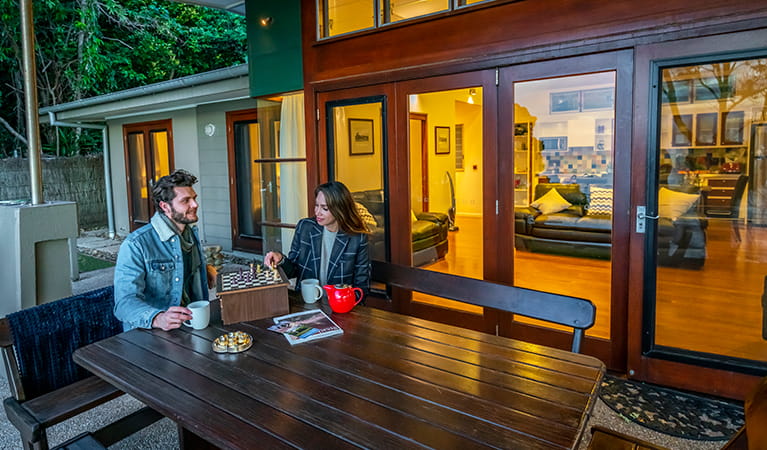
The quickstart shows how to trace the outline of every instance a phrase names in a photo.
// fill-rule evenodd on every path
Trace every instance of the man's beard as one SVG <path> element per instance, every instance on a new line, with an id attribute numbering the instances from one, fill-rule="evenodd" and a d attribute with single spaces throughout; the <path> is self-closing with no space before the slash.
<path id="1" fill-rule="evenodd" d="M 177 223 L 186 225 L 196 223 L 198 219 L 197 218 L 196 213 L 194 219 L 187 218 L 184 214 L 175 210 L 171 205 L 171 219 Z"/>

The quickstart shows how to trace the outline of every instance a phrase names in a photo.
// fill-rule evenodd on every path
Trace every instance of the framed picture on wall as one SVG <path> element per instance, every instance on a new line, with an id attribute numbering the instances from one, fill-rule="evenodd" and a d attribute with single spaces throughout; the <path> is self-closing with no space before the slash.
<path id="1" fill-rule="evenodd" d="M 437 126 L 435 129 L 435 154 L 450 154 L 450 127 L 446 127 Z"/>
<path id="2" fill-rule="evenodd" d="M 374 121 L 371 119 L 353 119 L 348 119 L 349 141 L 349 155 L 370 155 L 374 154 L 374 142 L 373 127 Z"/>

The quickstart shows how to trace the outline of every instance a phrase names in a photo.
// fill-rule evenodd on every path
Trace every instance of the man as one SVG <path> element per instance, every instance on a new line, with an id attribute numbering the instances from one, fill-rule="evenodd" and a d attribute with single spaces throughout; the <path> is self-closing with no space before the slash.
<path id="1" fill-rule="evenodd" d="M 198 181 L 195 176 L 183 170 L 176 170 L 171 174 L 160 178 L 151 189 L 156 212 L 149 223 L 130 234 L 121 245 L 114 274 L 115 316 L 122 321 L 124 330 L 136 328 L 159 328 L 167 331 L 180 327 L 184 321 L 191 319 L 191 311 L 184 306 L 195 301 L 208 299 L 208 285 L 215 277 L 215 268 L 206 266 L 200 242 L 195 229 L 190 225 L 198 221 L 197 211 L 198 207 L 197 196 L 192 186 Z"/>

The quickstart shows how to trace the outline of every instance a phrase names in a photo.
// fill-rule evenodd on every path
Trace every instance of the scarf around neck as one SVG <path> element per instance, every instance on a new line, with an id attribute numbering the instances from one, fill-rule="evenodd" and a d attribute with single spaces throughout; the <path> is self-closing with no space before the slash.
<path id="1" fill-rule="evenodd" d="M 184 279 L 181 302 L 183 306 L 187 305 L 191 300 L 190 295 L 193 291 L 192 287 L 194 282 L 198 277 L 195 275 L 199 272 L 199 268 L 201 264 L 199 252 L 195 251 L 195 244 L 194 235 L 191 227 L 187 225 L 182 233 L 175 223 L 165 214 L 159 215 L 169 227 L 173 230 L 175 234 L 179 236 L 180 245 L 182 250 L 184 266 Z"/>

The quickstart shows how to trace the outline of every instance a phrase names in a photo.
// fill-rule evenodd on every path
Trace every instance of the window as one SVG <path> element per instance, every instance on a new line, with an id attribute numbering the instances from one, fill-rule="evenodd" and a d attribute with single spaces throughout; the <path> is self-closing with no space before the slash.
<path id="1" fill-rule="evenodd" d="M 232 221 L 233 248 L 256 252 L 271 250 L 289 251 L 295 225 L 299 220 L 307 215 L 306 158 L 304 132 L 303 93 L 297 93 L 259 100 L 257 109 L 227 113 L 229 150 L 230 176 L 232 180 L 230 192 Z"/>
<path id="2" fill-rule="evenodd" d="M 379 27 L 384 25 L 453 10 L 460 9 L 481 3 L 486 3 L 493 0 L 348 0 L 318 0 L 317 30 L 320 39 Z M 377 4 L 379 9 L 375 10 Z"/>

